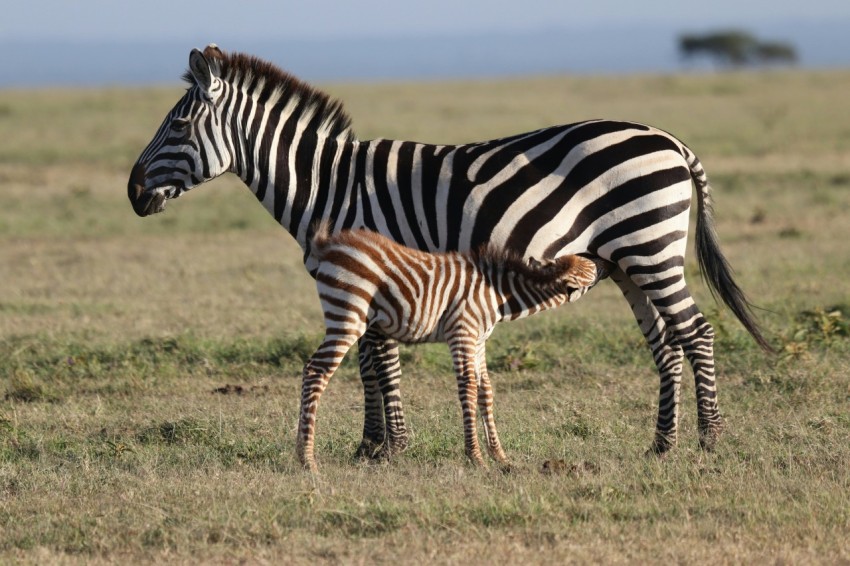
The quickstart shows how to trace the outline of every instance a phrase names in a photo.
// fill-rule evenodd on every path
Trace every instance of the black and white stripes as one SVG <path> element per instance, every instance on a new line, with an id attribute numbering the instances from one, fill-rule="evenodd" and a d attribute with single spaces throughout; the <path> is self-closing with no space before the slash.
<path id="1" fill-rule="evenodd" d="M 679 390 L 684 356 L 695 371 L 702 445 L 711 447 L 722 425 L 716 401 L 712 347 L 713 332 L 695 304 L 684 281 L 684 263 L 693 181 L 697 186 L 697 253 L 708 283 L 762 346 L 767 346 L 719 248 L 712 225 L 705 172 L 693 153 L 672 135 L 649 126 L 622 121 L 594 120 L 547 128 L 496 140 L 457 146 L 438 146 L 405 141 L 357 139 L 340 104 L 268 63 L 246 55 L 224 53 L 214 46 L 190 54 L 189 87 L 133 168 L 127 190 L 135 211 L 142 216 L 161 211 L 167 200 L 200 183 L 229 171 L 240 176 L 275 219 L 294 236 L 303 250 L 306 267 L 315 275 L 316 265 L 310 254 L 311 228 L 318 220 L 327 222 L 332 232 L 362 226 L 415 249 L 428 251 L 469 250 L 485 244 L 526 257 L 554 258 L 577 253 L 612 263 L 611 276 L 626 297 L 653 353 L 662 381 L 654 451 L 664 452 L 675 443 Z M 359 342 L 366 403 L 362 455 L 401 449 L 407 442 L 398 384 L 397 348 L 391 338 L 368 332 Z"/>

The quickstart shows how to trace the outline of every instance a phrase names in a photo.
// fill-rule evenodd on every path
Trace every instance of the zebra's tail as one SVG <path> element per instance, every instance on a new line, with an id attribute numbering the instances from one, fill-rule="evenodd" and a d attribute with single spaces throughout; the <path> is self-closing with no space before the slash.
<path id="1" fill-rule="evenodd" d="M 714 225 L 708 178 L 704 169 L 696 155 L 683 145 L 683 154 L 688 164 L 697 193 L 697 207 L 696 248 L 699 267 L 702 275 L 715 299 L 720 298 L 734 314 L 763 350 L 770 352 L 775 351 L 762 334 L 755 316 L 752 311 L 753 306 L 733 278 L 733 271 L 729 263 L 721 251 Z"/>

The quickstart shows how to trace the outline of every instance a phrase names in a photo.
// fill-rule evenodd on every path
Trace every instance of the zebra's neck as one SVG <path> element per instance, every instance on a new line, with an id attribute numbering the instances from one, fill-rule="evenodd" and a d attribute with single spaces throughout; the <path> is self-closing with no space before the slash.
<path id="1" fill-rule="evenodd" d="M 379 139 L 365 141 L 328 137 L 310 126 L 310 121 L 302 118 L 289 127 L 267 128 L 265 135 L 241 135 L 241 148 L 235 148 L 234 171 L 251 189 L 270 214 L 294 237 L 304 252 L 304 260 L 311 273 L 316 264 L 310 259 L 311 230 L 317 220 L 329 222 L 332 231 L 363 227 L 389 236 L 394 240 L 419 249 L 436 250 L 456 246 L 445 223 L 426 223 L 424 229 L 417 220 L 436 214 L 429 206 L 433 199 L 422 196 L 448 190 L 452 147 Z M 399 169 L 428 172 L 399 177 Z M 453 192 L 460 200 L 467 192 L 458 186 Z M 405 213 L 405 219 L 396 218 L 395 213 L 387 214 L 388 210 Z M 399 152 L 403 144 L 409 151 Z M 455 207 L 456 216 L 460 215 L 459 207 Z"/>
<path id="2" fill-rule="evenodd" d="M 325 136 L 309 128 L 309 119 L 294 120 L 294 124 L 265 129 L 252 138 L 250 131 L 237 136 L 238 143 L 235 149 L 234 171 L 252 191 L 270 214 L 291 234 L 306 253 L 309 248 L 310 228 L 315 218 L 324 218 L 335 224 L 335 215 L 346 208 L 343 204 L 349 203 L 353 189 L 350 178 L 354 178 L 354 164 L 360 142 L 343 140 Z M 289 122 L 282 116 L 278 122 Z"/>
<path id="3" fill-rule="evenodd" d="M 504 266 L 491 266 L 489 272 L 492 284 L 499 296 L 499 315 L 501 320 L 513 320 L 526 317 L 546 309 L 557 307 L 568 301 L 568 294 L 563 284 L 553 283 L 542 285 L 517 272 L 507 270 Z"/>

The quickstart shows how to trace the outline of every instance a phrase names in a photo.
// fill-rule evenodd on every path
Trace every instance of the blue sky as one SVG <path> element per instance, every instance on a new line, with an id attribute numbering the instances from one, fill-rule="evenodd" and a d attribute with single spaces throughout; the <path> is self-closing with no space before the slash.
<path id="1" fill-rule="evenodd" d="M 76 0 L 10 0 L 4 3 L 0 27 L 0 39 L 107 40 L 176 40 L 182 37 L 211 37 L 280 39 L 329 38 L 450 34 L 502 31 L 526 31 L 544 28 L 575 28 L 652 25 L 674 26 L 687 30 L 733 25 L 747 27 L 773 22 L 850 20 L 850 0 L 816 0 L 804 2 L 779 2 L 767 0 L 711 0 L 706 2 L 601 0 L 578 2 L 551 0 L 431 0 L 424 1 L 380 0 L 329 1 L 325 0 L 242 0 L 205 0 L 201 3 L 178 0 Z"/>
<path id="2" fill-rule="evenodd" d="M 807 2 L 777 2 L 773 0 L 711 0 L 699 3 L 670 0 L 594 0 L 579 2 L 556 0 L 336 0 L 205 0 L 201 2 L 182 0 L 5 0 L 0 13 L 0 88 L 13 87 L 75 85 L 169 84 L 178 82 L 191 48 L 215 42 L 227 50 L 246 51 L 270 60 L 305 79 L 314 81 L 461 78 L 537 74 L 678 72 L 686 69 L 676 49 L 678 35 L 736 27 L 755 33 L 760 39 L 789 41 L 797 48 L 801 67 L 850 67 L 850 0 L 811 0 Z"/>

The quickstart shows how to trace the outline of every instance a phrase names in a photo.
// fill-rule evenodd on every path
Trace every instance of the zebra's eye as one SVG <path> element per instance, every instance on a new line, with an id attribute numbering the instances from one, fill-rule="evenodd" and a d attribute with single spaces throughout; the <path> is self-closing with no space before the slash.
<path id="1" fill-rule="evenodd" d="M 182 133 L 186 131 L 190 123 L 189 119 L 179 118 L 173 119 L 171 124 L 172 128 L 175 132 Z"/>

